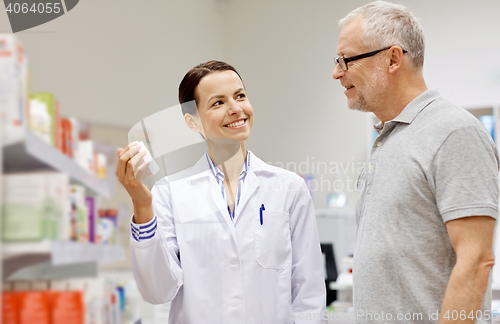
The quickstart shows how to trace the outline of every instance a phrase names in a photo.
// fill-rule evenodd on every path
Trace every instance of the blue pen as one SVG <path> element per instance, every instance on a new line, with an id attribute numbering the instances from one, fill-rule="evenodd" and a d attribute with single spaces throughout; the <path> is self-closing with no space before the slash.
<path id="1" fill-rule="evenodd" d="M 263 225 L 263 212 L 265 209 L 265 207 L 263 203 L 260 208 L 260 224 Z"/>

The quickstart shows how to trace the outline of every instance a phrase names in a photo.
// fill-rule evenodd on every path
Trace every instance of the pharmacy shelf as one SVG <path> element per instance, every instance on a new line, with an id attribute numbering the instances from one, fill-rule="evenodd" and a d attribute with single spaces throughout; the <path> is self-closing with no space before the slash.
<path id="1" fill-rule="evenodd" d="M 106 262 L 120 260 L 125 260 L 124 250 L 122 246 L 114 245 L 97 244 L 66 241 L 42 241 L 40 242 L 20 242 L 12 243 L 10 242 L 2 244 L 2 255 L 4 271 L 3 277 L 7 278 L 18 270 L 22 268 L 43 262 L 49 261 L 53 267 L 58 267 L 62 266 L 93 262 Z"/>
<path id="2" fill-rule="evenodd" d="M 94 175 L 84 169 L 74 160 L 64 154 L 29 131 L 26 131 L 23 138 L 12 143 L 7 144 L 3 148 L 3 173 L 35 171 L 46 170 L 55 170 L 66 173 L 72 179 L 88 188 L 92 193 L 109 198 L 110 194 L 109 186 L 107 181 L 99 179 Z"/>
<path id="3" fill-rule="evenodd" d="M 315 211 L 316 217 L 337 218 L 353 218 L 355 217 L 355 213 L 354 209 L 350 208 L 316 208 Z"/>
<path id="4" fill-rule="evenodd" d="M 333 282 L 330 282 L 329 287 L 332 290 L 352 290 L 353 286 L 353 280 L 352 273 L 340 273 L 338 276 L 337 281 Z"/>

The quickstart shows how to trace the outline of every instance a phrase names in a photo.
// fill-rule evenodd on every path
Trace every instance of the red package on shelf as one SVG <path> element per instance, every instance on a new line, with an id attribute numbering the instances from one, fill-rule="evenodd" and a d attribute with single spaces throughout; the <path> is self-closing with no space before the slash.
<path id="1" fill-rule="evenodd" d="M 64 324 L 68 323 L 77 324 L 84 324 L 84 312 L 83 293 L 80 291 L 52 291 L 52 324 Z"/>
<path id="2" fill-rule="evenodd" d="M 15 292 L 18 296 L 19 306 L 19 324 L 30 324 L 34 323 L 41 324 L 50 324 L 51 322 L 50 292 L 46 291 L 31 291 L 27 292 Z"/>
<path id="3" fill-rule="evenodd" d="M 19 307 L 18 294 L 14 292 L 3 292 L 2 297 L 2 324 L 19 324 Z"/>

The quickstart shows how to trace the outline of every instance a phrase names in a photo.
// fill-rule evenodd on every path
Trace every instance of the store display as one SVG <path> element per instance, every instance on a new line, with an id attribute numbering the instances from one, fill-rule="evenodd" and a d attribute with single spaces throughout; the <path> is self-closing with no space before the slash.
<path id="1" fill-rule="evenodd" d="M 126 298 L 124 286 L 111 281 L 100 278 L 82 278 L 78 279 L 43 281 L 31 283 L 21 282 L 4 282 L 4 291 L 2 295 L 2 324 L 31 324 L 35 323 L 52 324 L 123 324 L 125 303 L 130 302 L 130 298 Z M 121 302 L 118 301 L 117 296 L 121 296 Z"/>
<path id="2" fill-rule="evenodd" d="M 2 240 L 7 241 L 35 240 L 48 239 L 58 239 L 58 230 L 62 215 L 66 212 L 64 197 L 67 197 L 69 178 L 67 175 L 55 172 L 31 172 L 33 173 L 11 174 L 4 175 L 4 185 L 10 189 L 5 191 L 3 207 L 2 230 Z"/>
<path id="3" fill-rule="evenodd" d="M 2 247 L 4 273 L 4 281 L 19 275 L 23 282 L 3 282 L 2 323 L 48 323 L 122 324 L 126 292 L 115 284 L 111 285 L 98 278 L 82 280 L 71 279 L 59 282 L 33 281 L 42 278 L 54 278 L 67 276 L 65 268 L 74 266 L 75 262 L 87 262 L 84 273 L 93 274 L 93 263 L 123 259 L 123 249 L 118 246 L 97 247 L 94 243 L 101 242 L 98 212 L 99 195 L 109 196 L 108 185 L 106 181 L 108 156 L 94 149 L 94 144 L 89 138 L 89 123 L 72 118 L 60 118 L 59 103 L 52 92 L 30 93 L 28 64 L 22 47 L 13 35 L 0 35 L 0 127 L 5 171 L 10 174 L 2 174 L 2 192 L 0 204 L 2 216 L 1 240 L 5 241 Z M 84 155 L 79 154 L 79 141 L 84 141 L 83 147 Z M 108 242 L 116 242 L 116 238 L 111 234 Z M 70 178 L 79 185 L 70 184 Z M 40 263 L 48 258 L 52 262 Z M 57 171 L 38 171 L 52 169 Z"/>
<path id="4" fill-rule="evenodd" d="M 59 141 L 58 137 L 59 131 L 59 111 L 54 94 L 47 92 L 41 92 L 39 93 L 35 93 L 31 95 L 31 99 L 43 104 L 46 108 L 46 111 L 50 118 L 50 126 L 51 124 L 50 133 L 50 142 L 54 147 L 58 147 L 58 143 Z"/>
<path id="5" fill-rule="evenodd" d="M 103 244 L 118 244 L 118 211 L 115 209 L 108 209 L 104 210 L 98 210 L 100 221 L 99 225 L 100 227 L 99 231 L 101 235 Z"/>
<path id="6" fill-rule="evenodd" d="M 99 179 L 106 179 L 107 175 L 107 157 L 106 155 L 101 153 L 97 153 L 96 164 L 96 174 Z"/>
<path id="7" fill-rule="evenodd" d="M 488 132 L 491 136 L 494 141 L 495 141 L 495 116 L 491 115 L 481 115 L 483 116 L 479 116 L 479 119 L 483 125 L 484 125 Z"/>
<path id="8" fill-rule="evenodd" d="M 99 218 L 97 214 L 97 207 L 96 198 L 94 197 L 86 197 L 85 200 L 85 204 L 87 209 L 88 221 L 88 236 L 89 242 L 94 243 L 98 241 L 98 236 L 99 227 L 98 229 Z"/>
<path id="9" fill-rule="evenodd" d="M 327 205 L 332 208 L 345 207 L 347 204 L 347 194 L 344 192 L 332 192 L 327 194 Z"/>
<path id="10" fill-rule="evenodd" d="M 29 69 L 27 60 L 24 54 L 24 49 L 20 42 L 12 34 L 0 34 L 0 89 L 3 89 L 0 93 L 0 128 L 3 132 L 4 142 L 11 142 L 20 137 L 26 124 L 29 101 L 28 95 L 29 91 Z"/>
<path id="11" fill-rule="evenodd" d="M 29 117 L 30 115 L 29 123 L 29 127 L 32 132 L 46 142 L 46 143 L 51 144 L 51 135 L 52 123 L 51 116 L 49 115 L 46 103 L 40 101 L 36 99 L 31 99 L 29 106 Z"/>

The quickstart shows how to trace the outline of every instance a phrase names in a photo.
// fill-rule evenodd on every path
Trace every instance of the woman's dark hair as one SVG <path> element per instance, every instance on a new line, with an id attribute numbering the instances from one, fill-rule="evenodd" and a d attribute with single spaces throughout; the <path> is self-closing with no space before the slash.
<path id="1" fill-rule="evenodd" d="M 198 98 L 196 97 L 195 90 L 202 78 L 216 71 L 224 71 L 229 70 L 234 72 L 241 78 L 241 77 L 234 67 L 222 61 L 211 60 L 200 64 L 188 71 L 182 80 L 179 86 L 179 99 L 182 109 L 182 114 L 190 113 L 191 115 L 195 115 L 198 113 L 196 105 L 188 103 L 193 101 L 198 104 Z"/>

